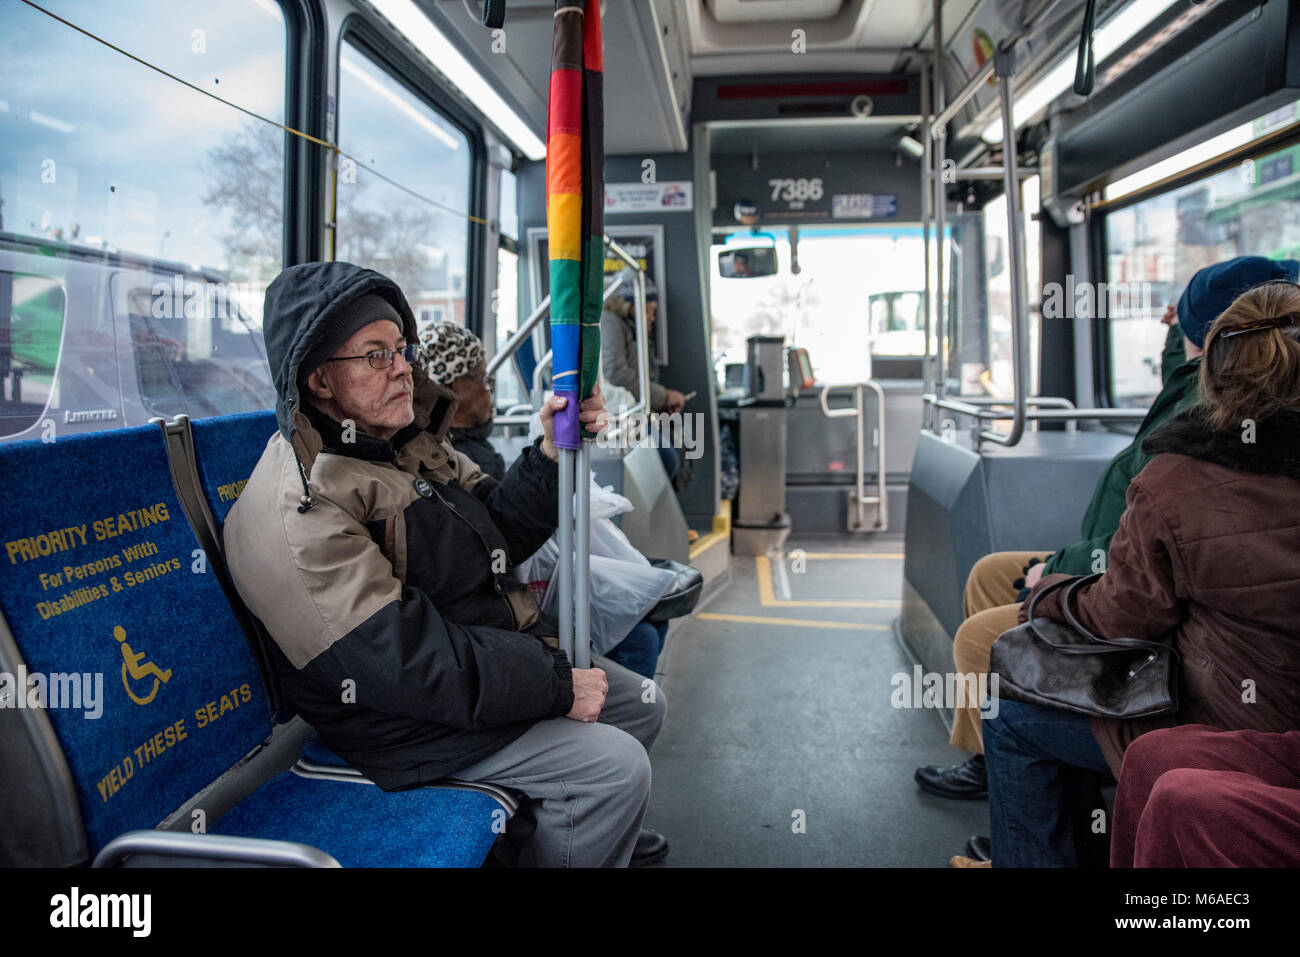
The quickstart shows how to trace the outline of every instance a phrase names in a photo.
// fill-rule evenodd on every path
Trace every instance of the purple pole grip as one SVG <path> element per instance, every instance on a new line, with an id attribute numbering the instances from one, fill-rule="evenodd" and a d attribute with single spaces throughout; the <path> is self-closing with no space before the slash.
<path id="1" fill-rule="evenodd" d="M 557 448 L 576 450 L 581 447 L 581 424 L 579 418 L 579 408 L 580 402 L 578 393 L 557 390 L 555 394 L 569 400 L 565 408 L 555 413 L 554 420 L 554 443 Z"/>

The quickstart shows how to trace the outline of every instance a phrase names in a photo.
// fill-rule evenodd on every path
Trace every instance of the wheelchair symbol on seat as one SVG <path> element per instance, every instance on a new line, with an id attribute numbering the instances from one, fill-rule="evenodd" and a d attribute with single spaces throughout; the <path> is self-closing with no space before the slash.
<path id="1" fill-rule="evenodd" d="M 127 641 L 125 629 L 120 626 L 114 626 L 114 637 L 120 643 L 124 661 L 121 670 L 123 686 L 128 696 L 138 705 L 146 705 L 152 702 L 158 691 L 160 684 L 166 684 L 172 675 L 172 670 L 162 670 L 155 663 L 145 661 L 147 654 L 143 652 L 135 653 Z M 153 677 L 153 684 L 147 695 L 140 697 L 133 690 L 129 680 L 140 680 L 147 677 Z"/>

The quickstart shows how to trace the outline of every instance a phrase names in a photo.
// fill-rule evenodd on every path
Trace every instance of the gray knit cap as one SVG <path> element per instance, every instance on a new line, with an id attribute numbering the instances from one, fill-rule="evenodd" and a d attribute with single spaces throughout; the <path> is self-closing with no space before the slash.
<path id="1" fill-rule="evenodd" d="M 403 329 L 401 317 L 386 297 L 375 292 L 361 296 L 351 303 L 335 317 L 300 364 L 298 376 L 300 383 L 304 383 L 309 374 L 332 358 L 339 348 L 359 330 L 376 321 L 388 320 L 395 324 L 400 334 Z"/>

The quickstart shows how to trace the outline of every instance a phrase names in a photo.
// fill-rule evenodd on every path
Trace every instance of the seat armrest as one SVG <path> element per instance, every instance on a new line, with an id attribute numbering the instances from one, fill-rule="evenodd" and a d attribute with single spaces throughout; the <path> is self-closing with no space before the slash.
<path id="1" fill-rule="evenodd" d="M 421 786 L 431 788 L 442 788 L 475 791 L 486 794 L 496 800 L 507 813 L 507 819 L 513 818 L 519 807 L 520 802 L 515 792 L 495 784 L 484 782 L 468 782 L 453 778 L 447 778 Z M 291 770 L 302 777 L 364 784 L 375 786 L 363 773 L 349 766 L 328 766 L 315 763 L 300 757 Z"/>
<path id="2" fill-rule="evenodd" d="M 110 841 L 96 856 L 92 866 L 98 868 L 119 866 L 126 857 L 137 854 L 154 854 L 180 858 L 285 867 L 341 867 L 336 859 L 317 848 L 298 843 L 234 836 L 151 830 L 138 830 L 124 833 Z"/>

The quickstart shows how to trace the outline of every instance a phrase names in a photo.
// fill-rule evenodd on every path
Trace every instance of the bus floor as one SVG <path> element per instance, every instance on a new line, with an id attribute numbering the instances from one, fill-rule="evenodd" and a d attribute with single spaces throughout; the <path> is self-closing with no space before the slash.
<path id="1" fill-rule="evenodd" d="M 663 866 L 923 866 L 945 866 L 973 834 L 988 834 L 987 801 L 951 801 L 920 792 L 912 777 L 918 764 L 959 762 L 968 755 L 950 746 L 939 711 L 893 705 L 895 689 L 903 680 L 912 687 L 913 662 L 893 635 L 902 591 L 902 535 L 889 533 L 872 537 L 791 540 L 782 557 L 731 557 L 727 583 L 703 602 L 692 617 L 675 623 L 661 660 L 658 680 L 668 700 L 668 716 L 652 753 L 653 791 L 645 826 L 666 834 L 672 849 Z"/>

